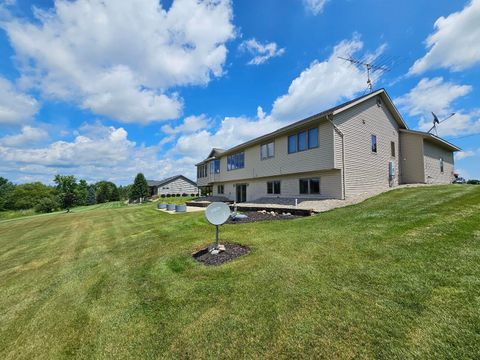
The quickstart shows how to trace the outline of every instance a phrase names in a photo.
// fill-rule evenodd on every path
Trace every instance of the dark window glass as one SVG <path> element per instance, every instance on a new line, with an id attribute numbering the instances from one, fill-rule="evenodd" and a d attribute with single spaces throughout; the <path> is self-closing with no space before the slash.
<path id="1" fill-rule="evenodd" d="M 392 141 L 391 144 L 391 156 L 394 157 L 395 157 L 395 142 Z"/>
<path id="2" fill-rule="evenodd" d="M 267 194 L 273 194 L 273 182 L 267 182 Z"/>
<path id="3" fill-rule="evenodd" d="M 224 185 L 218 185 L 217 190 L 218 194 L 224 194 Z"/>
<path id="4" fill-rule="evenodd" d="M 313 128 L 308 130 L 308 148 L 310 149 L 318 147 L 318 128 Z"/>
<path id="5" fill-rule="evenodd" d="M 440 170 L 442 174 L 444 171 L 444 162 L 443 158 L 440 158 Z"/>
<path id="6" fill-rule="evenodd" d="M 315 179 L 311 179 L 309 180 L 310 184 L 310 194 L 319 194 L 320 192 L 320 179 L 316 178 Z"/>
<path id="7" fill-rule="evenodd" d="M 228 171 L 241 168 L 244 168 L 245 163 L 244 160 L 244 152 L 232 155 L 231 155 L 227 157 L 227 169 Z"/>
<path id="8" fill-rule="evenodd" d="M 372 152 L 377 153 L 377 139 L 376 135 L 371 135 L 371 148 Z"/>
<path id="9" fill-rule="evenodd" d="M 289 153 L 293 153 L 297 152 L 297 135 L 292 135 L 288 137 L 288 151 Z"/>
<path id="10" fill-rule="evenodd" d="M 304 132 L 300 132 L 298 135 L 298 151 L 303 151 L 307 149 L 307 133 L 305 130 Z"/>
<path id="11" fill-rule="evenodd" d="M 309 186 L 309 180 L 307 179 L 301 179 L 299 180 L 300 194 L 308 194 L 309 192 L 308 188 Z"/>
<path id="12" fill-rule="evenodd" d="M 273 182 L 273 190 L 274 194 L 280 194 L 281 192 L 281 183 L 280 181 L 277 181 Z"/>

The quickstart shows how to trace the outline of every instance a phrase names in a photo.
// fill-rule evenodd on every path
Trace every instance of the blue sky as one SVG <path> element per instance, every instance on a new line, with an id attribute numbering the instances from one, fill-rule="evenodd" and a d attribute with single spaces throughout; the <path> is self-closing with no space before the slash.
<path id="1" fill-rule="evenodd" d="M 385 87 L 411 128 L 429 130 L 432 110 L 442 119 L 455 111 L 455 116 L 439 126 L 439 134 L 464 149 L 456 157 L 456 170 L 466 178 L 480 178 L 480 5 L 480 1 L 395 1 L 311 0 L 216 1 L 177 0 L 173 1 L 141 0 L 131 1 L 109 0 L 48 1 L 0 0 L 0 175 L 18 183 L 36 181 L 50 182 L 56 173 L 72 174 L 91 182 L 106 179 L 121 184 L 130 183 L 137 172 L 144 172 L 147 178 L 158 179 L 179 173 L 195 178 L 194 164 L 206 156 L 211 147 L 230 147 L 364 93 L 367 87 L 365 69 L 347 64 L 338 56 L 359 58 L 388 66 L 391 71 L 374 73 L 374 88 Z"/>

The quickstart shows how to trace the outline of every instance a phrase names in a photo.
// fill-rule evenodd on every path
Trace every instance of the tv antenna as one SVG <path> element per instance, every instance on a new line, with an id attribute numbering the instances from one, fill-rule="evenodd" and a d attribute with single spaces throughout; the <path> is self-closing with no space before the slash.
<path id="1" fill-rule="evenodd" d="M 452 113 L 447 117 L 440 121 L 437 116 L 434 112 L 431 112 L 433 116 L 433 126 L 429 129 L 427 133 L 429 133 L 433 130 L 435 130 L 435 133 L 438 137 L 437 127 L 437 123 L 438 125 L 440 124 L 454 116 L 457 113 Z"/>
<path id="2" fill-rule="evenodd" d="M 370 93 L 371 92 L 373 91 L 373 85 L 371 77 L 372 74 L 377 71 L 381 71 L 385 72 L 390 71 L 390 69 L 384 65 L 377 65 L 370 61 L 364 61 L 358 60 L 352 57 L 347 58 L 343 57 L 338 57 L 338 58 L 349 62 L 352 64 L 360 65 L 365 67 L 367 71 L 367 87 Z"/>

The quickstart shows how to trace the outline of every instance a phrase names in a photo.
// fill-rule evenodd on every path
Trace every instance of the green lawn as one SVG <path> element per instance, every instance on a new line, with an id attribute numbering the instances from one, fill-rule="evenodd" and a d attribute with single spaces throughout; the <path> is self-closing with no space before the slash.
<path id="1" fill-rule="evenodd" d="M 94 210 L 0 221 L 0 359 L 105 358 L 272 358 L 364 358 L 401 359 L 480 358 L 480 186 L 459 186 L 451 185 L 396 190 L 371 199 L 361 204 L 331 211 L 316 216 L 294 220 L 222 226 L 221 239 L 251 246 L 251 254 L 219 267 L 206 267 L 192 260 L 190 253 L 214 240 L 214 229 L 204 221 L 203 213 L 172 215 L 154 210 L 155 204 L 112 208 L 101 207 Z"/>

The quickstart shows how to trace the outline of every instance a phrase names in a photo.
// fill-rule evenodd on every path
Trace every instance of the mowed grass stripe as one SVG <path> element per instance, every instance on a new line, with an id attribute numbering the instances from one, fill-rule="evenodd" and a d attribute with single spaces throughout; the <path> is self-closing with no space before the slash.
<path id="1" fill-rule="evenodd" d="M 0 222 L 0 243 L 3 247 L 0 269 L 0 357 L 6 358 L 197 358 L 475 358 L 480 355 L 479 320 L 480 186 L 439 186 L 396 190 L 376 197 L 360 204 L 297 220 L 221 226 L 221 239 L 251 246 L 252 253 L 220 267 L 206 267 L 192 260 L 190 252 L 213 241 L 214 232 L 201 213 L 170 215 L 156 211 L 152 205 L 109 208 Z"/>

